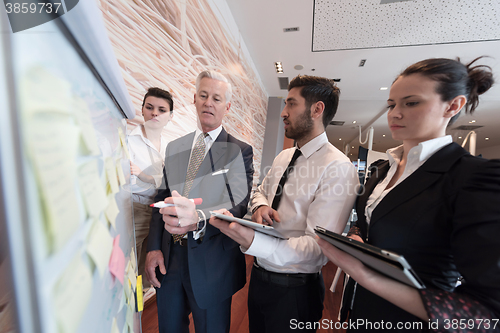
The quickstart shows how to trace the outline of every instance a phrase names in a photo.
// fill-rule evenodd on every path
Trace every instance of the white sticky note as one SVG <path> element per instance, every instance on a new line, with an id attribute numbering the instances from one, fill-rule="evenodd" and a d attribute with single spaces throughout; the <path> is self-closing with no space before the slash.
<path id="1" fill-rule="evenodd" d="M 66 268 L 54 287 L 53 292 L 53 309 L 59 328 L 59 332 L 72 333 L 76 332 L 88 305 L 92 292 L 92 276 L 88 267 L 83 261 L 79 252 Z"/>
<path id="2" fill-rule="evenodd" d="M 80 166 L 78 174 L 80 186 L 86 208 L 90 216 L 97 217 L 107 206 L 107 197 L 102 183 L 99 174 L 97 160 L 94 159 Z"/>
<path id="3" fill-rule="evenodd" d="M 108 229 L 104 226 L 102 222 L 98 220 L 94 221 L 94 222 L 87 239 L 87 252 L 90 256 L 96 265 L 98 269 L 101 279 L 108 266 L 109 260 L 112 252 L 113 246 L 113 238 L 110 234 Z"/>

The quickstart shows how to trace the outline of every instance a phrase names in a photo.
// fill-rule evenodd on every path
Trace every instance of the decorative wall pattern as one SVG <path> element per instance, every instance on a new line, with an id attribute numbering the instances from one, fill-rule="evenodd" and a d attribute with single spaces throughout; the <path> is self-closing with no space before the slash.
<path id="1" fill-rule="evenodd" d="M 243 57 L 239 43 L 224 29 L 206 0 L 124 0 L 116 1 L 98 0 L 113 48 L 138 116 L 133 122 L 141 122 L 141 104 L 148 87 L 157 86 L 170 91 L 174 98 L 174 118 L 165 128 L 165 137 L 170 141 L 194 130 L 196 126 L 196 112 L 193 103 L 193 96 L 195 92 L 195 80 L 200 71 L 207 69 L 219 71 L 228 77 L 233 87 L 233 94 L 231 111 L 225 118 L 223 124 L 229 133 L 253 146 L 254 152 L 255 183 L 259 176 L 264 136 L 268 97 L 255 73 L 247 60 Z"/>
<path id="2" fill-rule="evenodd" d="M 375 0 L 314 0 L 314 14 L 313 51 L 343 50 L 350 49 L 421 45 L 494 40 L 500 39 L 500 0 L 483 1 L 451 0 L 387 1 Z"/>

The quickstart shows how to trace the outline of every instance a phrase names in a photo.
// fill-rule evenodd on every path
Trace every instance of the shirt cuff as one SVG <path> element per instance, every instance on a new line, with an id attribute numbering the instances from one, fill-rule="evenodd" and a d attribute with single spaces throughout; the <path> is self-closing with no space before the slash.
<path id="1" fill-rule="evenodd" d="M 279 244 L 279 239 L 275 237 L 269 236 L 262 233 L 256 231 L 253 241 L 249 248 L 245 250 L 244 248 L 240 247 L 241 251 L 245 254 L 252 255 L 252 256 L 265 259 L 274 253 Z"/>

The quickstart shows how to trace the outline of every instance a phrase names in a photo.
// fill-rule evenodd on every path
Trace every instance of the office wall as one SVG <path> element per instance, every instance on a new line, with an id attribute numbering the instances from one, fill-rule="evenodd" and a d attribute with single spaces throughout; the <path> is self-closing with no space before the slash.
<path id="1" fill-rule="evenodd" d="M 219 71 L 228 77 L 233 86 L 233 95 L 231 111 L 225 118 L 223 123 L 228 132 L 238 138 L 251 144 L 254 148 L 255 184 L 259 178 L 261 159 L 264 137 L 268 97 L 252 64 L 225 0 L 162 0 L 140 1 L 125 0 L 112 2 L 100 0 L 99 5 L 103 14 L 108 33 L 138 116 L 137 120 L 141 121 L 140 110 L 143 97 L 148 87 L 157 86 L 170 90 L 174 97 L 174 119 L 166 126 L 165 137 L 170 140 L 181 136 L 193 131 L 196 125 L 196 114 L 193 102 L 196 75 L 204 69 L 213 69 Z"/>

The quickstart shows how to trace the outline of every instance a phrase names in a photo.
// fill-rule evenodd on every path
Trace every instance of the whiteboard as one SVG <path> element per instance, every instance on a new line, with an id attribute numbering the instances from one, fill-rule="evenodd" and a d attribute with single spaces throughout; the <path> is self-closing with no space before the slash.
<path id="1" fill-rule="evenodd" d="M 2 46 L 6 84 L 0 85 L 2 97 L 8 99 L 6 122 L 1 125 L 2 137 L 1 163 L 2 171 L 2 190 L 5 202 L 18 316 L 22 332 L 65 333 L 111 332 L 114 321 L 119 332 L 128 332 L 126 321 L 131 322 L 130 332 L 140 332 L 140 317 L 136 309 L 136 297 L 126 291 L 130 289 L 128 280 L 134 280 L 137 274 L 131 196 L 127 188 L 130 172 L 126 147 L 124 114 L 104 87 L 79 49 L 56 23 L 52 21 L 22 33 L 11 34 Z M 121 250 L 125 264 L 130 263 L 129 276 L 123 268 L 113 275 L 109 267 L 110 257 Z"/>

